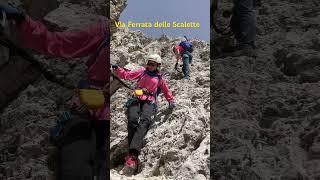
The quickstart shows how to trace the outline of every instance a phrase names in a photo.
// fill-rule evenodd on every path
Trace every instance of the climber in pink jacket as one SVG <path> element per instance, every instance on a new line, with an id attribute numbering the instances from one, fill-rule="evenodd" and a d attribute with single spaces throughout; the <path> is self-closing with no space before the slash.
<path id="1" fill-rule="evenodd" d="M 48 55 L 52 57 L 57 57 L 70 59 L 75 58 L 90 57 L 86 64 L 87 66 L 87 81 L 89 81 L 90 86 L 96 87 L 102 89 L 109 83 L 110 74 L 109 65 L 110 67 L 109 54 L 109 48 L 106 46 L 99 50 L 99 48 L 109 36 L 109 31 L 106 19 L 101 19 L 96 25 L 82 31 L 74 32 L 52 32 L 48 31 L 45 25 L 38 21 L 33 21 L 30 17 L 26 16 L 25 20 L 18 25 L 18 34 L 24 46 L 40 53 Z M 109 120 L 109 103 L 108 100 L 103 108 L 94 111 L 90 110 L 91 114 L 98 120 Z M 79 105 L 78 96 L 74 96 L 73 100 L 75 104 Z"/>
<path id="2" fill-rule="evenodd" d="M 173 109 L 175 106 L 174 98 L 165 81 L 160 74 L 161 58 L 158 54 L 154 54 L 147 57 L 147 64 L 146 68 L 142 68 L 134 72 L 126 70 L 115 65 L 112 65 L 112 67 L 119 78 L 127 80 L 136 80 L 137 82 L 135 89 L 134 89 L 132 97 L 130 97 L 127 103 L 128 111 L 128 128 L 128 139 L 129 153 L 125 159 L 126 161 L 125 165 L 120 174 L 131 175 L 136 171 L 138 163 L 138 156 L 143 146 L 143 139 L 147 132 L 152 122 L 152 115 L 154 114 L 157 102 L 157 96 L 160 89 L 162 93 L 163 92 L 166 99 L 169 103 L 169 108 Z"/>
<path id="3" fill-rule="evenodd" d="M 163 92 L 166 99 L 169 103 L 173 101 L 173 97 L 167 85 L 163 79 L 162 80 L 160 72 L 158 72 L 153 76 L 151 76 L 145 72 L 146 70 L 145 68 L 141 68 L 135 72 L 127 71 L 122 68 L 117 68 L 115 72 L 121 78 L 127 80 L 139 80 L 137 83 L 137 87 L 143 87 L 144 91 L 149 93 L 137 97 L 141 100 L 148 100 L 154 103 L 156 103 L 156 98 L 152 95 L 155 94 L 155 96 L 159 87 L 162 92 Z"/>
<path id="4" fill-rule="evenodd" d="M 5 12 L 8 19 L 16 22 L 18 37 L 21 41 L 24 47 L 32 49 L 40 53 L 53 57 L 64 58 L 68 59 L 90 57 L 86 63 L 87 69 L 87 77 L 84 81 L 79 79 L 82 88 L 87 88 L 104 89 L 106 93 L 104 106 L 99 109 L 88 109 L 93 120 L 93 127 L 96 133 L 96 149 L 103 151 L 104 157 L 108 148 L 106 148 L 106 143 L 109 138 L 109 125 L 110 115 L 109 110 L 110 102 L 108 97 L 110 80 L 109 40 L 110 32 L 108 19 L 104 18 L 101 18 L 98 23 L 81 31 L 69 32 L 50 32 L 45 25 L 39 21 L 35 21 L 14 7 L 9 5 L 2 5 L 1 3 L 0 8 L 1 12 Z M 73 103 L 71 103 L 72 108 L 76 108 L 80 109 L 82 106 L 80 103 L 78 93 L 75 93 L 73 97 Z"/>
<path id="5" fill-rule="evenodd" d="M 67 58 L 78 58 L 91 56 L 87 62 L 87 80 L 91 87 L 101 88 L 102 89 L 109 83 L 110 75 L 110 71 L 109 51 L 108 45 L 98 52 L 97 51 L 99 47 L 109 35 L 107 21 L 102 19 L 96 25 L 82 31 L 74 32 L 50 32 L 40 21 L 33 21 L 30 17 L 26 16 L 25 20 L 18 25 L 19 36 L 24 46 L 37 51 L 38 52 L 54 57 Z M 110 120 L 109 113 L 110 103 L 108 99 L 106 99 L 104 107 L 97 110 L 89 110 L 92 116 L 97 120 Z M 78 94 L 74 94 L 73 98 L 73 106 L 80 106 L 80 103 Z M 104 131 L 97 137 L 105 137 L 106 131 Z M 101 127 L 105 123 L 95 122 L 101 125 L 101 126 L 97 125 L 100 129 Z"/>

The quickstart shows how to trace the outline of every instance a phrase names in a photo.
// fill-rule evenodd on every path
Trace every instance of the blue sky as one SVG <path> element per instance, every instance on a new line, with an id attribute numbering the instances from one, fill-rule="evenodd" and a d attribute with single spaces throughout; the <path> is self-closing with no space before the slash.
<path id="1" fill-rule="evenodd" d="M 127 23 L 128 21 L 139 22 L 149 22 L 160 21 L 174 22 L 172 21 L 183 22 L 185 21 L 190 22 L 200 22 L 200 28 L 132 28 L 132 30 L 140 30 L 146 34 L 153 37 L 158 37 L 162 34 L 165 34 L 169 36 L 174 37 L 187 35 L 188 37 L 193 38 L 209 41 L 210 37 L 210 0 L 127 0 L 128 4 L 126 8 L 122 13 L 120 17 L 120 21 Z"/>

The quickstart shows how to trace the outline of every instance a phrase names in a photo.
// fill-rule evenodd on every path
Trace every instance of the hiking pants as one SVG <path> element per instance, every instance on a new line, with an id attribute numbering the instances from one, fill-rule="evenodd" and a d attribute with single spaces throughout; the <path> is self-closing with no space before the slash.
<path id="1" fill-rule="evenodd" d="M 192 64 L 192 60 L 193 58 L 192 54 L 188 51 L 183 52 L 189 56 L 189 64 Z"/>
<path id="2" fill-rule="evenodd" d="M 190 58 L 189 53 L 190 55 L 192 54 L 187 51 L 183 53 L 182 58 L 183 64 L 182 71 L 184 75 L 184 77 L 190 77 L 190 68 L 189 70 L 190 59 L 193 59 L 191 58 Z"/>
<path id="3" fill-rule="evenodd" d="M 256 26 L 256 18 L 254 8 L 255 4 L 254 0 L 233 0 L 234 4 L 233 11 L 233 15 L 230 24 L 231 29 L 234 34 L 238 44 L 241 47 L 249 45 L 251 46 L 255 46 Z"/>
<path id="4" fill-rule="evenodd" d="M 105 178 L 109 175 L 110 165 L 110 160 L 109 156 L 110 144 L 110 121 L 100 120 L 94 120 L 93 123 L 93 128 L 95 132 L 96 136 L 96 158 L 95 156 L 96 162 L 96 172 L 99 176 L 98 180 L 107 179 Z"/>
<path id="5" fill-rule="evenodd" d="M 128 139 L 129 151 L 130 151 L 134 150 L 139 153 L 143 147 L 143 140 L 147 132 L 148 131 L 152 121 L 152 116 L 154 112 L 154 105 L 149 101 L 143 101 L 138 100 L 131 102 L 131 103 L 128 107 L 127 117 L 128 119 L 128 124 L 127 128 L 128 132 Z"/>

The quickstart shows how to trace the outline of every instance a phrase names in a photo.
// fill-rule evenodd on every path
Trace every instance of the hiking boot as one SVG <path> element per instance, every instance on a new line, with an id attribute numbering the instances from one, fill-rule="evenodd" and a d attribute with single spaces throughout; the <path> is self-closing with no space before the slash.
<path id="1" fill-rule="evenodd" d="M 225 58 L 229 56 L 230 57 L 236 57 L 245 56 L 255 58 L 257 57 L 256 51 L 254 47 L 250 45 L 245 45 L 247 46 L 240 47 L 236 47 L 232 48 L 231 52 L 226 51 L 220 55 L 217 56 L 217 58 Z"/>
<path id="2" fill-rule="evenodd" d="M 120 172 L 120 175 L 124 175 L 129 176 L 133 175 L 136 171 L 138 166 L 138 162 L 137 158 L 131 155 L 129 155 L 125 158 L 126 162 L 123 168 Z"/>

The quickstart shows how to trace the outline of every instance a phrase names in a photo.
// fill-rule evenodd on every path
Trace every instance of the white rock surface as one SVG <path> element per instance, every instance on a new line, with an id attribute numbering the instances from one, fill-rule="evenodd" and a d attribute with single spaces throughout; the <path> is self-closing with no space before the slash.
<path id="1" fill-rule="evenodd" d="M 168 38 L 154 39 L 147 38 L 140 31 L 129 31 L 126 29 L 120 29 L 114 35 L 111 43 L 112 55 L 112 63 L 117 64 L 123 64 L 123 60 L 128 64 L 126 68 L 134 70 L 141 66 L 145 65 L 145 58 L 148 53 L 160 53 L 163 59 L 162 72 L 172 91 L 176 101 L 177 107 L 172 114 L 168 113 L 167 108 L 168 104 L 162 94 L 160 97 L 158 116 L 145 138 L 146 144 L 142 150 L 140 158 L 142 166 L 138 175 L 133 179 L 141 179 L 141 177 L 150 179 L 163 177 L 175 179 L 209 179 L 209 114 L 210 110 L 209 105 L 210 81 L 209 77 L 210 73 L 209 60 L 209 44 L 203 41 L 194 40 L 195 50 L 193 54 L 193 66 L 191 66 L 191 79 L 188 81 L 182 79 L 182 74 L 178 73 L 174 69 L 175 59 L 173 58 L 172 47 L 179 42 L 179 38 L 175 39 Z M 112 97 L 111 102 L 112 115 L 111 136 L 111 157 L 114 169 L 111 177 L 117 179 L 118 175 L 117 170 L 121 169 L 124 157 L 128 147 L 126 139 L 127 133 L 126 127 L 127 122 L 124 105 L 130 92 L 131 91 L 121 87 Z"/>

